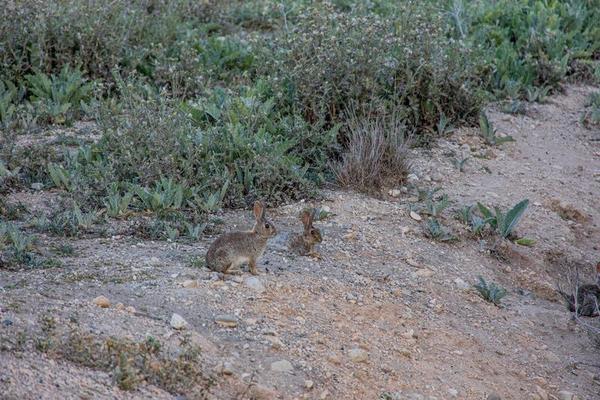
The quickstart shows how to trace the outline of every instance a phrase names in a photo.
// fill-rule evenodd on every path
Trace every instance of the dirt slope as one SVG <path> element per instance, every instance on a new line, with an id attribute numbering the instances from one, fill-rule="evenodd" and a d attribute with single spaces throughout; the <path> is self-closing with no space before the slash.
<path id="1" fill-rule="evenodd" d="M 493 148 L 483 145 L 475 130 L 463 129 L 429 149 L 413 150 L 414 175 L 402 196 L 379 200 L 348 192 L 325 192 L 319 205 L 328 207 L 334 216 L 316 223 L 324 232 L 321 260 L 287 255 L 281 236 L 273 240 L 260 264 L 259 287 L 248 281 L 249 273 L 221 282 L 205 269 L 191 266 L 190 259 L 204 254 L 213 237 L 194 244 L 143 241 L 132 237 L 69 240 L 76 252 L 60 268 L 18 272 L 0 271 L 0 337 L 13 341 L 21 331 L 39 331 L 40 317 L 53 316 L 61 333 L 75 321 L 79 329 L 103 338 L 111 336 L 139 341 L 150 335 L 177 350 L 185 336 L 201 348 L 205 373 L 213 378 L 207 398 L 376 399 L 386 392 L 389 399 L 484 399 L 493 393 L 504 399 L 569 398 L 565 390 L 583 399 L 600 399 L 600 351 L 561 304 L 554 288 L 555 282 L 574 265 L 580 265 L 582 276 L 591 281 L 592 263 L 600 259 L 600 147 L 598 133 L 583 129 L 578 122 L 589 87 L 569 87 L 565 94 L 551 98 L 549 104 L 532 106 L 528 116 L 511 116 L 492 110 L 488 114 L 501 134 L 511 134 L 517 141 Z M 128 393 L 115 387 L 110 373 L 67 361 L 60 354 L 17 351 L 0 347 L 0 397 L 11 399 L 92 398 L 105 399 L 178 398 L 164 389 L 147 383 Z M 537 241 L 534 247 L 503 246 L 500 259 L 488 253 L 486 244 L 469 237 L 448 209 L 441 220 L 462 237 L 460 241 L 446 244 L 424 238 L 424 224 L 407 216 L 417 189 L 437 186 L 450 196 L 454 208 L 477 201 L 506 208 L 527 197 L 532 202 L 517 232 Z M 470 286 L 480 275 L 509 289 L 502 309 L 483 301 Z M 302 203 L 271 210 L 269 215 L 282 234 L 301 228 L 297 219 Z M 228 212 L 223 217 L 229 228 L 250 226 L 250 212 Z M 179 313 L 190 325 L 182 332 L 168 326 L 172 313 Z M 237 327 L 223 327 L 214 321 L 220 314 L 235 318 Z M 104 310 L 91 303 L 98 294 L 108 297 L 113 304 Z M 464 172 L 460 173 L 451 160 L 469 155 Z M 41 236 L 40 245 L 45 248 L 66 240 Z M 118 302 L 135 307 L 136 314 L 114 307 Z M 197 278 L 197 287 L 183 288 L 182 282 Z M 12 197 L 26 201 L 35 197 L 22 192 Z"/>

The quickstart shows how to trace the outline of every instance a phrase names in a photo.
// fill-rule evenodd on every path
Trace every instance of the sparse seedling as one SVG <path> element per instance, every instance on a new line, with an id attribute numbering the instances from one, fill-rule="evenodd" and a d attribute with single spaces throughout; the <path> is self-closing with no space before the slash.
<path id="1" fill-rule="evenodd" d="M 133 199 L 133 193 L 129 192 L 122 194 L 115 191 L 106 198 L 105 203 L 106 211 L 108 216 L 114 218 L 123 217 L 127 215 L 128 211 Z"/>
<path id="2" fill-rule="evenodd" d="M 432 239 L 443 242 L 453 241 L 459 239 L 455 235 L 451 233 L 449 229 L 440 224 L 438 220 L 434 218 L 430 218 L 427 223 L 426 228 L 426 236 Z"/>
<path id="3" fill-rule="evenodd" d="M 528 206 L 529 200 L 525 199 L 517 204 L 506 213 L 502 212 L 498 207 L 495 207 L 493 212 L 482 204 L 478 202 L 478 207 L 484 218 L 485 223 L 489 224 L 496 233 L 502 238 L 508 238 L 512 233 Z"/>
<path id="4" fill-rule="evenodd" d="M 189 223 L 185 223 L 187 237 L 194 240 L 198 240 L 206 228 L 208 224 L 207 223 L 195 224 Z"/>
<path id="5" fill-rule="evenodd" d="M 458 169 L 459 172 L 464 172 L 464 168 L 466 164 L 469 159 L 469 157 L 465 157 L 463 158 L 454 158 L 453 161 L 454 166 Z"/>
<path id="6" fill-rule="evenodd" d="M 440 117 L 436 127 L 437 129 L 437 134 L 440 136 L 444 136 L 449 134 L 453 132 L 454 128 L 450 125 L 450 121 L 449 120 L 444 113 L 440 113 Z"/>
<path id="7" fill-rule="evenodd" d="M 508 142 L 514 141 L 513 137 L 509 135 L 501 137 L 496 135 L 497 130 L 493 126 L 492 122 L 488 118 L 486 114 L 482 112 L 479 117 L 479 121 L 480 133 L 483 138 L 487 144 L 492 145 L 498 145 L 503 143 Z"/>
<path id="8" fill-rule="evenodd" d="M 492 282 L 488 283 L 482 276 L 478 276 L 479 282 L 473 285 L 477 291 L 478 291 L 482 298 L 489 302 L 490 302 L 497 306 L 500 306 L 501 300 L 507 295 L 507 291 L 503 288 L 499 286 Z"/>

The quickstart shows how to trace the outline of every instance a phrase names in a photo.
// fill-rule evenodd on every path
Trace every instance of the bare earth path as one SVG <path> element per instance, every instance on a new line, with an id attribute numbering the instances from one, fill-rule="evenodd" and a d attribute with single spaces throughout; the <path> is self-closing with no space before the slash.
<path id="1" fill-rule="evenodd" d="M 202 349 L 203 369 L 213 380 L 207 397 L 219 399 L 377 399 L 385 393 L 389 399 L 485 399 L 493 393 L 503 399 L 535 399 L 572 398 L 560 390 L 576 394 L 579 399 L 600 399 L 600 350 L 573 320 L 554 290 L 556 280 L 578 263 L 583 277 L 591 281 L 592 264 L 600 260 L 600 135 L 581 127 L 579 121 L 585 97 L 591 88 L 569 87 L 564 95 L 552 97 L 549 104 L 533 106 L 528 116 L 511 116 L 491 110 L 488 114 L 500 133 L 512 135 L 517 141 L 493 148 L 483 145 L 475 130 L 463 129 L 429 149 L 413 149 L 415 177 L 401 197 L 379 200 L 348 192 L 326 192 L 320 205 L 329 207 L 334 216 L 314 224 L 323 229 L 322 260 L 287 255 L 280 238 L 274 239 L 259 266 L 259 285 L 247 281 L 249 274 L 224 281 L 215 280 L 206 269 L 192 267 L 190 259 L 204 254 L 213 237 L 195 244 L 144 241 L 131 237 L 70 239 L 75 251 L 60 268 L 15 272 L 0 270 L 0 338 L 13 340 L 23 331 L 39 331 L 42 317 L 53 316 L 60 331 L 75 321 L 80 330 L 105 338 L 112 336 L 140 341 L 150 335 L 176 350 L 185 336 Z M 148 382 L 131 391 L 122 391 L 113 384 L 111 373 L 74 363 L 53 352 L 19 352 L 0 345 L 0 398 L 12 399 L 96 398 L 101 399 L 182 398 Z M 407 217 L 417 189 L 438 187 L 452 199 L 454 208 L 477 201 L 506 208 L 527 197 L 531 202 L 517 233 L 536 240 L 535 247 L 506 246 L 501 259 L 489 254 L 484 244 L 468 235 L 448 209 L 441 220 L 461 236 L 461 241 L 445 244 L 423 237 L 424 224 Z M 485 302 L 471 287 L 478 274 L 505 287 L 509 292 L 502 309 Z M 300 229 L 297 217 L 303 203 L 272 210 L 270 216 L 281 232 Z M 251 225 L 250 212 L 225 213 L 226 226 L 243 227 Z M 181 332 L 169 326 L 172 313 L 178 313 L 190 324 Z M 109 308 L 97 308 L 91 300 L 101 294 L 113 303 Z M 236 327 L 225 327 L 214 322 L 222 314 L 236 320 Z M 458 172 L 451 159 L 469 156 L 464 173 Z M 41 248 L 66 240 L 40 236 Z M 119 302 L 137 309 L 135 314 L 114 306 Z M 183 288 L 185 280 L 197 280 L 196 287 Z M 25 201 L 30 195 L 22 193 L 12 196 Z"/>

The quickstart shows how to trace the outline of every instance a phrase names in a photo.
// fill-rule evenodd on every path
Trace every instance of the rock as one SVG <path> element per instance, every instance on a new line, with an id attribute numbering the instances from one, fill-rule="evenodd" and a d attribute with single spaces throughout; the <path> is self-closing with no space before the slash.
<path id="1" fill-rule="evenodd" d="M 413 267 L 417 268 L 421 268 L 424 266 L 416 260 L 412 258 L 408 257 L 410 258 L 406 258 L 406 263 Z"/>
<path id="2" fill-rule="evenodd" d="M 503 400 L 500 398 L 502 397 L 497 394 L 493 392 L 489 394 L 488 394 L 486 398 L 486 400 Z"/>
<path id="3" fill-rule="evenodd" d="M 271 346 L 275 349 L 280 349 L 286 346 L 284 344 L 278 337 L 274 336 L 267 336 L 267 340 L 271 343 Z"/>
<path id="4" fill-rule="evenodd" d="M 470 285 L 460 278 L 456 278 L 454 281 L 454 282 L 458 288 L 462 290 L 466 290 L 470 288 Z"/>
<path id="5" fill-rule="evenodd" d="M 574 394 L 568 391 L 559 391 L 558 394 L 558 399 L 561 400 L 574 400 L 575 396 Z"/>
<path id="6" fill-rule="evenodd" d="M 314 384 L 315 383 L 311 380 L 306 380 L 304 383 L 304 387 L 309 390 L 313 388 Z"/>
<path id="7" fill-rule="evenodd" d="M 415 333 L 413 329 L 410 329 L 400 335 L 407 339 L 411 339 L 415 338 Z"/>
<path id="8" fill-rule="evenodd" d="M 336 365 L 340 365 L 341 363 L 341 362 L 340 358 L 335 355 L 329 355 L 327 358 L 327 360 L 331 363 Z"/>
<path id="9" fill-rule="evenodd" d="M 414 211 L 410 211 L 409 215 L 410 215 L 411 218 L 417 221 L 421 221 L 422 219 L 422 218 L 419 214 Z"/>
<path id="10" fill-rule="evenodd" d="M 325 390 L 320 394 L 319 398 L 320 400 L 324 400 L 328 398 L 329 394 L 329 391 L 327 389 Z"/>
<path id="11" fill-rule="evenodd" d="M 458 396 L 458 390 L 454 389 L 455 388 L 451 388 L 447 390 L 448 393 L 450 397 L 454 397 L 453 398 Z"/>
<path id="12" fill-rule="evenodd" d="M 183 282 L 182 285 L 185 288 L 198 288 L 199 286 L 199 284 L 197 280 L 187 280 Z"/>
<path id="13" fill-rule="evenodd" d="M 95 298 L 94 297 L 93 302 L 94 304 L 102 308 L 106 308 L 110 307 L 111 304 L 109 300 L 104 296 L 99 296 Z"/>
<path id="14" fill-rule="evenodd" d="M 424 178 L 425 181 L 430 182 L 432 181 L 432 179 L 430 175 L 425 175 Z"/>
<path id="15" fill-rule="evenodd" d="M 543 389 L 539 386 L 536 385 L 536 391 L 541 400 L 548 400 L 548 393 Z"/>
<path id="16" fill-rule="evenodd" d="M 128 313 L 135 314 L 136 310 L 133 306 L 127 306 L 125 309 Z"/>
<path id="17" fill-rule="evenodd" d="M 246 286 L 251 289 L 255 290 L 256 292 L 261 293 L 265 291 L 265 288 L 259 278 L 253 276 L 245 279 L 244 284 Z"/>
<path id="18" fill-rule="evenodd" d="M 227 362 L 224 362 L 221 369 L 221 373 L 224 375 L 233 375 L 234 371 L 233 372 L 233 367 L 231 363 L 226 361 Z"/>
<path id="19" fill-rule="evenodd" d="M 237 319 L 235 316 L 227 315 L 220 315 L 215 318 L 215 323 L 219 325 L 224 327 L 233 328 L 237 327 L 238 323 Z"/>
<path id="20" fill-rule="evenodd" d="M 356 363 L 365 362 L 368 360 L 368 354 L 365 350 L 358 348 L 353 348 L 348 351 L 348 355 L 351 360 Z"/>
<path id="21" fill-rule="evenodd" d="M 396 198 L 400 196 L 402 192 L 401 191 L 401 190 L 396 189 L 393 189 L 389 190 L 388 194 L 393 197 Z"/>
<path id="22" fill-rule="evenodd" d="M 412 173 L 407 175 L 407 180 L 410 182 L 415 182 L 419 180 L 418 176 L 416 174 Z"/>
<path id="23" fill-rule="evenodd" d="M 277 372 L 288 373 L 293 371 L 293 367 L 291 363 L 287 360 L 282 360 L 278 361 L 272 362 L 270 367 L 272 371 Z"/>
<path id="24" fill-rule="evenodd" d="M 171 318 L 170 322 L 170 326 L 175 329 L 180 330 L 186 328 L 188 324 L 183 318 L 183 317 L 176 313 L 174 313 Z"/>
<path id="25" fill-rule="evenodd" d="M 119 302 L 119 304 L 118 302 L 115 306 L 115 309 L 120 310 L 124 310 L 125 307 L 124 304 Z"/>
<path id="26" fill-rule="evenodd" d="M 441 173 L 437 172 L 432 174 L 432 179 L 437 182 L 440 182 L 444 180 L 444 176 Z"/>
<path id="27" fill-rule="evenodd" d="M 250 387 L 248 392 L 249 398 L 260 400 L 274 400 L 280 398 L 280 393 L 263 385 L 255 384 Z"/>
<path id="28" fill-rule="evenodd" d="M 432 276 L 435 273 L 431 270 L 426 268 L 418 270 L 415 273 L 416 276 L 421 277 L 427 278 Z"/>
<path id="29" fill-rule="evenodd" d="M 44 186 L 43 183 L 37 182 L 31 184 L 31 189 L 38 191 L 43 189 Z"/>

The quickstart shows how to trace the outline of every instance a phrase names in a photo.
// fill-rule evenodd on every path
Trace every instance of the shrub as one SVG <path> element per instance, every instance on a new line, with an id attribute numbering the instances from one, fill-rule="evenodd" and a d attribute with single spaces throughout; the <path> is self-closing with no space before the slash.
<path id="1" fill-rule="evenodd" d="M 346 145 L 346 149 L 341 156 L 341 160 L 334 165 L 334 170 L 338 181 L 341 185 L 351 187 L 364 192 L 378 192 L 387 187 L 397 187 L 405 181 L 410 167 L 407 157 L 407 144 L 406 129 L 399 119 L 376 116 L 370 119 L 361 118 L 352 110 L 347 120 L 348 141 Z"/>

